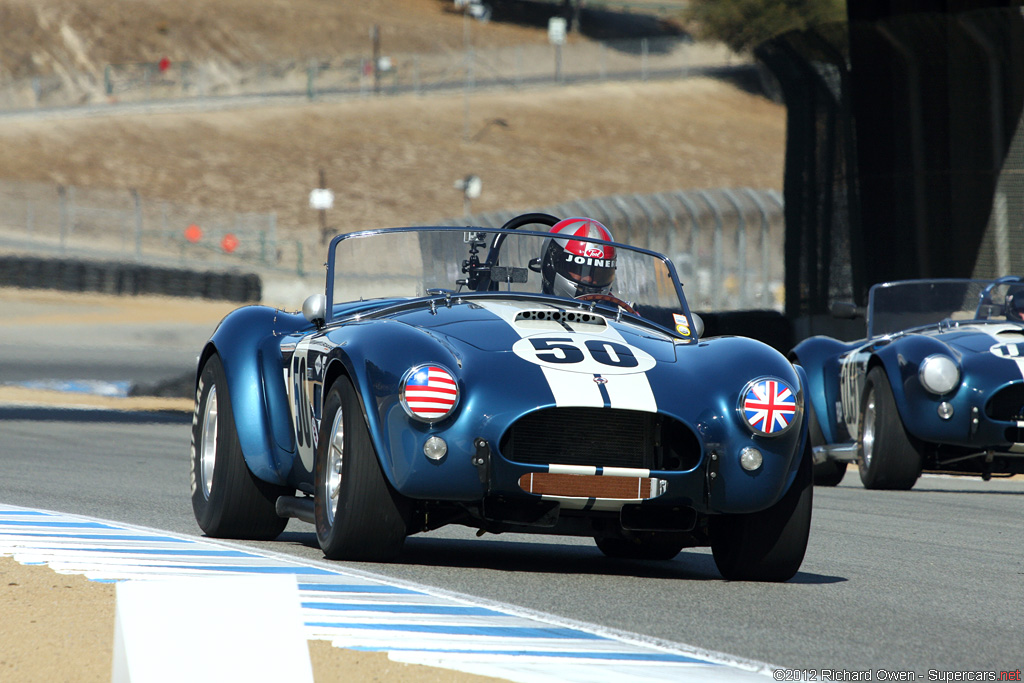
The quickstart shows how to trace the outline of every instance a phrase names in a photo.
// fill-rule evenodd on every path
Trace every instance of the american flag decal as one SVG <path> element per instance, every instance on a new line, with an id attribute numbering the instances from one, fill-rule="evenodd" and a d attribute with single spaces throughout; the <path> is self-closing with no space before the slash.
<path id="1" fill-rule="evenodd" d="M 403 390 L 402 399 L 408 411 L 412 416 L 425 421 L 436 421 L 446 416 L 454 409 L 458 396 L 458 386 L 453 376 L 444 368 L 426 365 L 414 369 L 407 378 Z"/>
<path id="2" fill-rule="evenodd" d="M 754 431 L 763 434 L 777 434 L 786 430 L 790 425 L 796 412 L 796 398 L 792 390 L 782 381 L 770 379 L 753 382 L 748 388 L 743 400 L 742 409 L 746 420 Z"/>

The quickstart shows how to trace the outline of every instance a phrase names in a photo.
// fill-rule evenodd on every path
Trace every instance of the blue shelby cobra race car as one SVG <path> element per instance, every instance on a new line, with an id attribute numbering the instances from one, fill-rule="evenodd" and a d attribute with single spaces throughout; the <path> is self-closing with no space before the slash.
<path id="1" fill-rule="evenodd" d="M 848 343 L 825 337 L 811 337 L 795 347 L 790 357 L 805 368 L 808 379 L 807 404 L 815 462 L 815 483 L 835 486 L 842 478 L 849 462 L 857 462 L 864 487 L 878 489 L 911 489 L 923 470 L 990 476 L 1024 473 L 1024 284 L 1017 276 L 996 280 L 921 280 L 894 282 L 871 287 L 867 312 L 867 339 Z M 852 316 L 853 306 L 840 307 Z"/>
<path id="2" fill-rule="evenodd" d="M 527 214 L 510 220 L 502 229 L 393 228 L 338 235 L 329 246 L 326 293 L 307 298 L 300 315 L 261 306 L 240 307 L 223 320 L 199 356 L 191 457 L 192 502 L 198 524 L 209 536 L 266 539 L 278 537 L 291 517 L 312 523 L 326 558 L 384 560 L 396 558 L 407 535 L 458 523 L 491 533 L 522 532 L 592 537 L 606 556 L 670 560 L 684 547 L 710 546 L 719 571 L 729 579 L 785 581 L 797 573 L 806 549 L 812 507 L 811 454 L 804 418 L 804 372 L 766 344 L 740 337 L 701 339 L 702 323 L 688 309 L 674 266 L 664 255 L 599 238 L 604 232 L 571 231 L 574 224 L 543 214 Z M 576 268 L 576 282 L 552 273 L 554 254 Z"/>

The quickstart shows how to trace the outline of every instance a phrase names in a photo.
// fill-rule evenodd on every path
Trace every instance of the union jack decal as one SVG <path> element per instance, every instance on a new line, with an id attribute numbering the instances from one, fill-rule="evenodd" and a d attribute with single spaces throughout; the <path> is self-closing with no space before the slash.
<path id="1" fill-rule="evenodd" d="M 755 433 L 777 435 L 789 428 L 796 413 L 796 396 L 788 385 L 779 380 L 766 379 L 754 382 L 748 386 L 742 405 L 743 414 L 751 428 Z"/>

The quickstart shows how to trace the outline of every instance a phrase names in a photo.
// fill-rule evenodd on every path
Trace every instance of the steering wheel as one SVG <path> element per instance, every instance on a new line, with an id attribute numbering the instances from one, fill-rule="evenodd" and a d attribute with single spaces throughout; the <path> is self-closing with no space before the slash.
<path id="1" fill-rule="evenodd" d="M 475 291 L 486 291 L 496 288 L 491 279 L 491 269 L 498 265 L 500 250 L 507 235 L 506 233 L 496 233 L 493 238 L 486 257 L 482 263 L 477 259 L 476 252 L 477 245 L 484 246 L 484 242 L 474 243 L 469 261 L 463 262 L 463 272 L 469 272 L 471 276 L 462 282 Z M 525 225 L 534 224 L 553 226 L 559 221 L 558 217 L 543 213 L 528 213 L 511 218 L 498 229 L 503 230 L 513 230 Z"/>
<path id="2" fill-rule="evenodd" d="M 975 313 L 975 319 L 986 319 L 994 315 L 1001 315 L 1003 311 L 995 310 L 992 300 L 992 292 L 997 286 L 1005 284 L 1018 283 L 1022 282 L 1022 278 L 1017 276 L 1005 276 L 997 279 L 992 282 L 983 290 L 979 296 L 979 303 Z"/>
<path id="3" fill-rule="evenodd" d="M 590 294 L 585 294 L 574 297 L 578 301 L 602 301 L 612 303 L 629 313 L 638 317 L 642 317 L 630 304 L 610 294 L 592 293 Z"/>
<path id="4" fill-rule="evenodd" d="M 516 229 L 525 225 L 534 224 L 544 225 L 550 227 L 554 226 L 560 219 L 549 214 L 541 213 L 527 213 L 512 218 L 505 222 L 499 229 L 504 230 Z M 507 235 L 498 233 L 494 237 L 486 261 L 487 265 L 496 265 L 501 246 Z"/>

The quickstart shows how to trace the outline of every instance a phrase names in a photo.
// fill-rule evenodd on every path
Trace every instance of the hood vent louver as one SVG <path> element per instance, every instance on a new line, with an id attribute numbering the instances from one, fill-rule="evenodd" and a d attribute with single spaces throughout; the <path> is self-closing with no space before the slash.
<path id="1" fill-rule="evenodd" d="M 607 328 L 607 320 L 602 316 L 587 311 L 579 310 L 545 309 L 524 310 L 516 314 L 515 323 L 528 322 L 550 322 L 558 324 L 592 325 Z"/>

